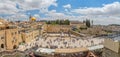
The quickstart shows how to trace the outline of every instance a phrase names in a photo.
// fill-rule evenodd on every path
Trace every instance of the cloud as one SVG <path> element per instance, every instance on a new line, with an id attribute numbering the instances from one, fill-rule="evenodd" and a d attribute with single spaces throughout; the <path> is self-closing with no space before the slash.
<path id="1" fill-rule="evenodd" d="M 37 21 L 38 20 L 41 18 L 39 14 L 35 14 L 34 17 L 36 17 Z"/>
<path id="2" fill-rule="evenodd" d="M 109 15 L 107 16 L 112 15 L 116 15 L 116 16 L 120 15 L 120 2 L 113 2 L 115 3 L 103 5 L 103 7 L 93 8 L 94 7 L 86 8 L 73 9 L 72 12 L 86 15 Z"/>
<path id="3" fill-rule="evenodd" d="M 3 18 L 5 18 L 19 20 L 28 20 L 29 18 L 29 16 L 27 16 L 31 14 L 26 15 L 27 14 L 26 12 L 30 10 L 39 10 L 40 13 L 34 14 L 32 12 L 32 16 L 33 15 L 38 19 L 40 18 L 48 20 L 46 19 L 63 19 L 78 20 L 82 21 L 86 19 L 87 18 L 94 21 L 95 24 L 106 24 L 115 23 L 120 24 L 119 22 L 120 20 L 120 2 L 116 2 L 109 4 L 105 4 L 101 7 L 89 7 L 74 9 L 72 9 L 70 4 L 67 4 L 62 7 L 66 10 L 65 11 L 61 11 L 57 12 L 54 8 L 54 10 L 48 10 L 48 9 L 51 5 L 56 7 L 58 6 L 57 4 L 57 0 L 0 0 L 0 16 L 3 15 L 10 15 Z M 43 14 L 41 17 L 40 14 Z"/>
<path id="4" fill-rule="evenodd" d="M 33 15 L 36 17 L 40 17 L 40 15 L 38 14 Z"/>
<path id="5" fill-rule="evenodd" d="M 52 5 L 56 7 L 57 7 L 57 3 L 55 2 L 58 0 L 0 0 L 0 16 L 2 16 L 4 14 L 8 15 L 8 14 L 12 16 L 5 16 L 7 17 L 11 18 L 9 17 L 14 18 L 12 17 L 16 18 L 14 17 L 20 14 L 18 13 L 22 13 L 21 12 L 23 13 L 19 16 L 24 15 L 26 15 L 26 13 L 25 12 L 29 10 L 34 10 L 35 9 L 40 10 L 41 13 L 45 13 L 48 12 L 48 8 Z M 13 15 L 14 15 L 14 16 L 13 17 Z M 24 16 L 24 17 L 25 17 L 26 16 Z M 21 18 L 22 20 L 22 17 Z M 20 19 L 20 18 L 19 17 L 19 19 Z M 17 14 L 17 15 L 16 15 L 16 14 Z"/>
<path id="6" fill-rule="evenodd" d="M 57 7 L 57 3 L 55 2 L 58 0 L 7 0 L 3 1 L 5 0 L 0 0 L 0 13 L 9 13 L 7 12 L 11 13 L 15 13 L 21 10 L 25 10 L 23 11 L 28 10 L 38 9 L 42 12 L 47 12 L 48 11 L 48 7 L 52 5 Z M 16 3 L 19 7 L 19 10 L 16 6 Z"/>
<path id="7" fill-rule="evenodd" d="M 14 14 L 18 12 L 19 11 L 16 7 L 16 3 L 9 1 L 3 1 L 5 0 L 2 1 L 0 0 L 0 14 Z"/>
<path id="8" fill-rule="evenodd" d="M 104 25 L 113 24 L 120 24 L 119 20 L 120 22 L 120 18 L 115 16 L 107 16 L 109 17 L 103 16 L 98 16 L 96 17 L 91 17 L 91 20 L 95 21 L 94 22 L 94 24 L 100 24 Z"/>
<path id="9" fill-rule="evenodd" d="M 120 24 L 119 20 L 120 22 L 120 2 L 114 2 L 110 4 L 104 4 L 103 7 L 88 7 L 90 8 L 86 7 L 87 8 L 72 9 L 71 12 L 74 14 L 79 14 L 79 16 L 77 16 L 74 18 L 72 19 L 76 19 L 81 20 L 81 21 L 86 19 L 86 18 L 94 21 L 94 24 L 101 24 L 105 25 L 112 24 Z"/>
<path id="10" fill-rule="evenodd" d="M 23 20 L 21 21 L 25 20 L 23 21 L 29 20 L 29 16 L 26 15 L 22 13 L 18 13 L 10 16 L 5 17 L 5 18 L 11 20 L 9 21 L 14 21 Z"/>
<path id="11" fill-rule="evenodd" d="M 46 16 L 47 16 L 54 19 L 60 19 L 64 17 L 66 15 L 63 13 L 56 12 L 56 10 L 53 10 L 49 11 L 47 14 L 46 12 Z"/>
<path id="12" fill-rule="evenodd" d="M 62 6 L 65 8 L 71 8 L 71 5 L 69 4 Z"/>
<path id="13" fill-rule="evenodd" d="M 57 6 L 56 0 L 26 0 L 19 2 L 18 0 L 17 2 L 21 8 L 25 10 L 34 9 L 47 9 L 49 6 L 54 5 L 52 6 Z"/>

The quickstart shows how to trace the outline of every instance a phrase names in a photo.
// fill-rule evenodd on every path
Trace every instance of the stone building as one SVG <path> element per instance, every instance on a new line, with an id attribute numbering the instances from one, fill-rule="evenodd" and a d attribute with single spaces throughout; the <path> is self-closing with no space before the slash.
<path id="1" fill-rule="evenodd" d="M 39 30 L 23 30 L 21 34 L 23 42 L 25 43 L 29 43 L 30 42 L 34 39 L 39 36 Z"/>
<path id="2" fill-rule="evenodd" d="M 18 46 L 22 41 L 22 40 L 19 33 L 17 28 L 13 28 L 5 30 L 5 35 L 6 39 L 5 37 L 6 49 L 9 50 L 16 49 Z"/>
<path id="3" fill-rule="evenodd" d="M 12 26 L 9 22 L 2 20 L 4 19 L 0 19 L 0 24 L 1 22 L 0 27 L 0 51 L 5 50 L 9 50 L 16 49 L 19 44 L 21 41 L 20 36 L 19 38 L 20 34 L 19 35 L 18 30 L 17 26 L 13 25 Z"/>
<path id="4" fill-rule="evenodd" d="M 74 27 L 79 28 L 82 26 L 85 26 L 85 23 L 78 21 L 72 21 L 71 20 L 70 25 Z"/>
<path id="5" fill-rule="evenodd" d="M 104 44 L 103 42 L 104 47 L 102 55 L 102 57 L 120 57 L 120 34 L 110 34 L 106 36 L 102 36 L 106 39 L 104 39 Z"/>
<path id="6" fill-rule="evenodd" d="M 39 28 L 40 25 L 36 22 L 27 22 L 19 23 L 15 24 L 17 23 L 13 22 L 12 23 L 4 20 L 5 19 L 0 19 L 0 51 L 5 50 L 11 50 L 15 49 L 22 43 L 28 43 L 34 39 L 35 38 L 39 36 L 40 32 L 40 26 Z M 35 21 L 36 19 L 32 17 L 31 16 L 31 20 Z"/>
<path id="7" fill-rule="evenodd" d="M 107 48 L 117 53 L 120 53 L 120 42 L 118 40 L 114 40 L 109 38 L 107 40 L 106 38 L 104 44 L 105 48 Z"/>
<path id="8" fill-rule="evenodd" d="M 0 30 L 0 51 L 5 50 L 5 30 Z"/>
<path id="9" fill-rule="evenodd" d="M 102 57 L 120 57 L 120 53 L 117 53 L 107 48 L 104 48 L 103 50 Z"/>
<path id="10" fill-rule="evenodd" d="M 48 33 L 50 32 L 54 33 L 65 32 L 69 32 L 67 31 L 71 30 L 71 26 L 69 25 L 49 25 L 45 24 L 44 27 L 44 31 Z"/>

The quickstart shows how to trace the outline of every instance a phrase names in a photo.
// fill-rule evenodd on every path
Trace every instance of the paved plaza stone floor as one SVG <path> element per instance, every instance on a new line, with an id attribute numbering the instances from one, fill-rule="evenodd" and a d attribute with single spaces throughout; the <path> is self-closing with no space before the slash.
<path id="1" fill-rule="evenodd" d="M 99 38 L 87 37 L 81 38 L 83 37 L 77 37 L 73 35 L 70 37 L 64 37 L 66 36 L 60 37 L 56 36 L 52 37 L 51 36 L 45 37 L 39 37 L 31 41 L 31 42 L 24 45 L 20 45 L 18 49 L 19 50 L 23 50 L 23 51 L 27 49 L 34 48 L 34 49 L 41 48 L 57 49 L 66 49 L 67 47 L 67 49 L 71 48 L 69 49 L 74 48 L 84 48 L 88 47 L 102 44 L 104 40 L 103 38 Z M 53 35 L 55 35 L 54 33 Z"/>

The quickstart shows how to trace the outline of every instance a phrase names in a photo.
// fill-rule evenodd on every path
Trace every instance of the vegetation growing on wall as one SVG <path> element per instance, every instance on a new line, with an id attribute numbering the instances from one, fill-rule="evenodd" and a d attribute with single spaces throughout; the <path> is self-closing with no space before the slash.
<path id="1" fill-rule="evenodd" d="M 59 25 L 69 25 L 70 23 L 70 21 L 66 19 L 67 20 L 56 20 L 50 21 L 46 21 L 46 24 Z"/>

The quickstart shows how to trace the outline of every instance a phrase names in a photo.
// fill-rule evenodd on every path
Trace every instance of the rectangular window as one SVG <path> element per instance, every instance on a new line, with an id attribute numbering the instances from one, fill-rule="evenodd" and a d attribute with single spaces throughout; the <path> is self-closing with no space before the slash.
<path id="1" fill-rule="evenodd" d="M 14 33 L 17 34 L 17 32 Z"/>
<path id="2" fill-rule="evenodd" d="M 14 35 L 13 31 L 12 34 L 11 32 L 12 36 Z"/>
<path id="3" fill-rule="evenodd" d="M 1 37 L 1 39 L 4 39 L 4 37 Z"/>
<path id="4" fill-rule="evenodd" d="M 20 34 L 20 31 L 17 32 Z"/>

